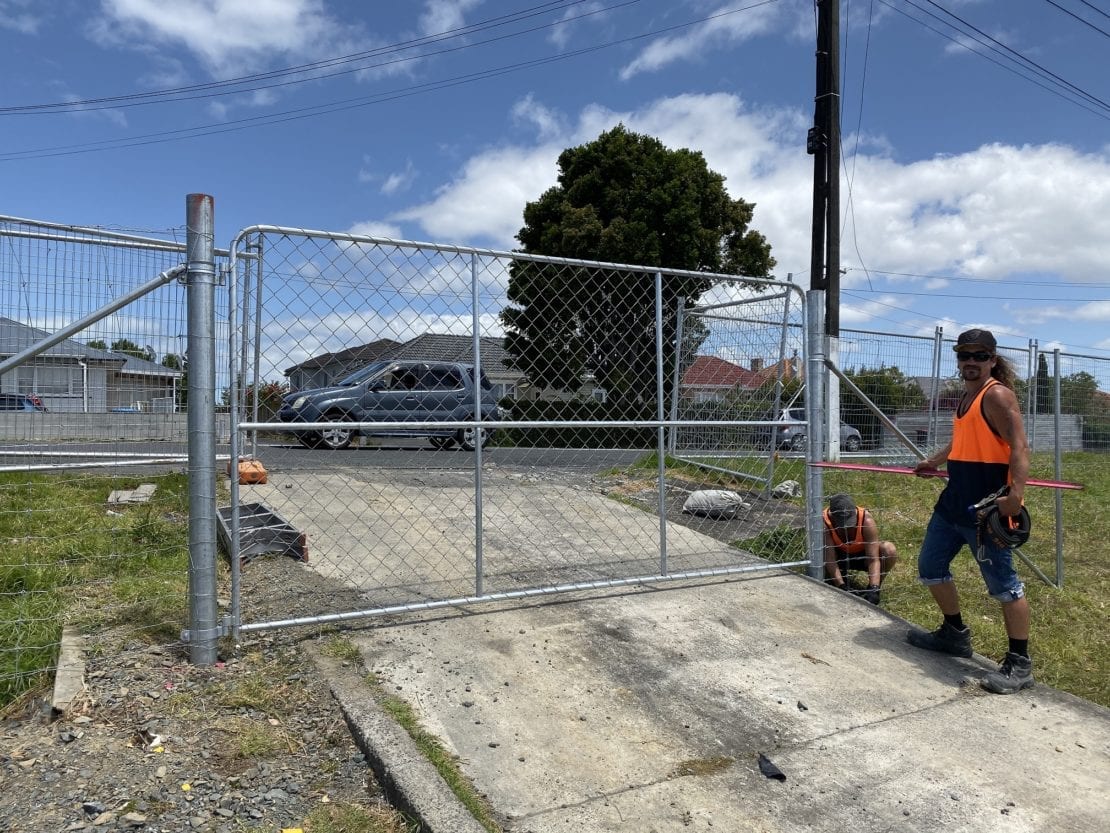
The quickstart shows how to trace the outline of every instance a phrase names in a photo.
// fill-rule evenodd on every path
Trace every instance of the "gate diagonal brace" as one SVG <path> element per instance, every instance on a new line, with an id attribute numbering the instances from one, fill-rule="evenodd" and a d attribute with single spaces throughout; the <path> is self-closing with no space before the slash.
<path id="1" fill-rule="evenodd" d="M 248 503 L 239 505 L 239 554 L 241 567 L 263 554 L 274 554 L 288 556 L 302 563 L 308 563 L 307 537 L 304 532 L 296 529 L 282 516 L 262 503 Z M 219 541 L 228 558 L 232 552 L 230 523 L 233 512 L 231 506 L 218 509 L 217 517 L 217 529 Z"/>

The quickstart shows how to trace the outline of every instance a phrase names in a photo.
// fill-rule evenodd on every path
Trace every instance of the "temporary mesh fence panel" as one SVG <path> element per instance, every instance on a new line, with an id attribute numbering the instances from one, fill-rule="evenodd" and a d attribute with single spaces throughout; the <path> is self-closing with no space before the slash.
<path id="1" fill-rule="evenodd" d="M 290 550 L 308 584 L 297 610 L 271 611 L 260 598 L 242 600 L 244 627 L 421 606 L 755 568 L 765 566 L 734 546 L 745 506 L 735 505 L 738 523 L 732 540 L 697 530 L 705 518 L 682 513 L 690 486 L 661 476 L 658 453 L 665 444 L 664 424 L 685 383 L 676 373 L 678 299 L 750 293 L 731 275 L 655 274 L 650 270 L 266 227 L 243 235 L 241 250 L 262 252 L 261 275 L 243 269 L 244 292 L 237 325 L 242 339 L 243 449 L 260 457 L 267 471 L 266 484 L 234 485 L 241 528 L 247 505 L 304 536 L 304 548 Z M 238 564 L 249 569 L 250 532 L 241 530 L 228 538 L 243 549 Z M 610 474 L 611 460 L 630 473 Z"/>
<path id="2" fill-rule="evenodd" d="M 173 641 L 187 620 L 186 335 L 186 287 L 176 277 L 161 278 L 184 261 L 184 246 L 177 241 L 5 217 L 0 219 L 0 361 L 10 366 L 0 377 L 0 526 L 4 548 L 0 560 L 0 705 L 45 677 L 55 664 L 64 626 L 85 632 L 94 643 L 98 626 L 116 624 L 133 631 L 135 640 Z M 17 362 L 18 356 L 87 318 L 89 324 L 32 358 Z M 224 344 L 227 337 L 226 293 L 220 305 Z M 121 308 L 96 321 L 97 313 L 131 297 Z M 218 366 L 227 367 L 226 348 Z"/>

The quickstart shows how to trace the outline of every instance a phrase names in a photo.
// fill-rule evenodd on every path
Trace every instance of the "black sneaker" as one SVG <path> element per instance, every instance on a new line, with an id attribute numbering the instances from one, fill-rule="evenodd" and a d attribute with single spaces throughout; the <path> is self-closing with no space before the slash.
<path id="1" fill-rule="evenodd" d="M 999 694 L 1011 694 L 1033 686 L 1034 682 L 1031 659 L 1008 651 L 998 671 L 991 672 L 981 683 L 982 687 L 991 692 Z"/>
<path id="2" fill-rule="evenodd" d="M 960 657 L 971 657 L 973 653 L 971 639 L 971 631 L 969 627 L 959 630 L 945 622 L 934 632 L 925 632 L 918 630 L 911 630 L 907 636 L 908 642 L 915 647 L 949 654 Z"/>

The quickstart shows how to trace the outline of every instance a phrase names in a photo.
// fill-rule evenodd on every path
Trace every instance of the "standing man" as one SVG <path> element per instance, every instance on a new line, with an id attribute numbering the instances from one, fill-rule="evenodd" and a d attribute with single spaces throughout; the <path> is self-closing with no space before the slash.
<path id="1" fill-rule="evenodd" d="M 977 541 L 976 514 L 968 508 L 1007 485 L 1010 491 L 996 501 L 1001 516 L 1019 515 L 1029 469 L 1029 450 L 1018 403 L 1013 390 L 1014 369 L 996 352 L 997 344 L 991 331 L 973 328 L 960 334 L 954 349 L 964 389 L 953 424 L 953 441 L 915 466 L 918 472 L 934 470 L 947 462 L 948 483 L 940 495 L 928 525 L 919 558 L 919 580 L 929 588 L 945 620 L 935 632 L 909 631 L 908 642 L 917 647 L 964 657 L 972 656 L 971 631 L 962 620 L 958 593 L 949 566 L 965 543 L 974 553 L 990 595 L 1001 603 L 1010 647 L 998 671 L 990 673 L 981 683 L 986 690 L 1001 694 L 1015 693 L 1034 684 L 1028 646 L 1030 614 L 1023 584 L 1014 570 L 1011 549 L 997 547 L 990 541 Z"/>
<path id="2" fill-rule="evenodd" d="M 823 512 L 824 530 L 824 565 L 826 581 L 834 586 L 855 593 L 874 605 L 880 604 L 880 584 L 897 562 L 896 546 L 891 541 L 880 540 L 877 524 L 869 511 L 862 507 L 857 507 L 848 494 L 836 494 L 829 498 L 829 507 Z M 865 591 L 852 586 L 849 571 L 864 571 L 868 580 Z"/>

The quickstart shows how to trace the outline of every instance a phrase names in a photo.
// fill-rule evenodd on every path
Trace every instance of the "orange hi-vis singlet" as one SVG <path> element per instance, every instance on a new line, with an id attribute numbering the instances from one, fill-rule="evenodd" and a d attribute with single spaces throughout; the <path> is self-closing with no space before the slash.
<path id="1" fill-rule="evenodd" d="M 823 516 L 825 525 L 830 534 L 835 548 L 846 555 L 856 555 L 864 552 L 865 546 L 863 531 L 864 508 L 857 507 L 857 519 L 854 533 L 850 541 L 841 538 L 840 531 L 835 525 L 828 508 L 824 509 Z"/>
<path id="2" fill-rule="evenodd" d="M 1001 383 L 992 378 L 980 390 L 962 415 L 958 413 L 954 419 L 952 446 L 947 463 L 949 475 L 948 484 L 938 500 L 937 508 L 951 521 L 963 525 L 974 525 L 974 513 L 967 510 L 970 506 L 1009 483 L 1010 444 L 989 425 L 983 413 L 983 399 L 988 390 Z"/>

